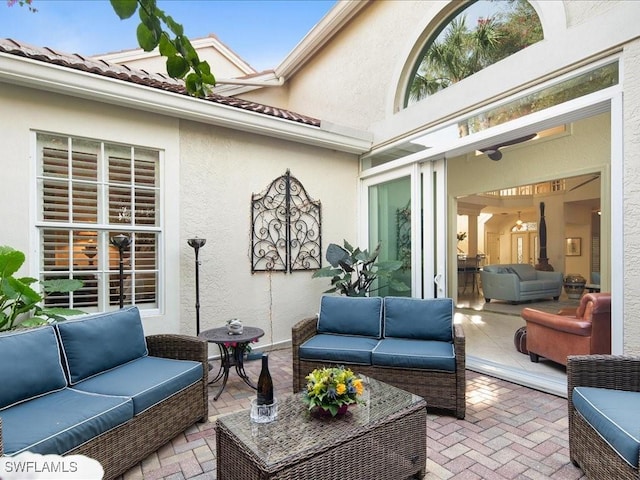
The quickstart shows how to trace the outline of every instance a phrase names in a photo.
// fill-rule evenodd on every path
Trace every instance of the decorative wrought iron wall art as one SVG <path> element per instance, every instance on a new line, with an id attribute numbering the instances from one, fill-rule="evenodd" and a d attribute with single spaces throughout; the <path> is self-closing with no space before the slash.
<path id="1" fill-rule="evenodd" d="M 284 175 L 276 179 L 261 193 L 252 195 L 251 205 L 252 215 L 252 243 L 251 247 L 252 265 L 252 273 L 260 271 L 280 271 L 291 273 L 298 270 L 313 270 L 321 267 L 321 203 L 309 197 L 303 185 L 287 171 Z"/>

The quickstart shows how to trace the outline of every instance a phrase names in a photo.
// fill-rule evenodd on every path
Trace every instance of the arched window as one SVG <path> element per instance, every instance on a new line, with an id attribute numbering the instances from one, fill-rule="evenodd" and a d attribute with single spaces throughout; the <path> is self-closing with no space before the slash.
<path id="1" fill-rule="evenodd" d="M 454 84 L 492 64 L 517 52 L 543 38 L 542 26 L 535 10 L 526 0 L 479 0 L 454 11 L 428 39 L 412 70 L 405 100 L 405 107 Z"/>

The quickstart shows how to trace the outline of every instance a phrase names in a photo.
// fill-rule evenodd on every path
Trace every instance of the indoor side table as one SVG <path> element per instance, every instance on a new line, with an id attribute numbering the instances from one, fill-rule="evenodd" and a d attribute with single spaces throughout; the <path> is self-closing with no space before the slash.
<path id="1" fill-rule="evenodd" d="M 248 344 L 264 335 L 264 331 L 260 328 L 243 326 L 243 334 L 230 334 L 226 327 L 222 327 L 206 330 L 200 333 L 198 337 L 210 342 L 218 345 L 221 357 L 221 363 L 220 368 L 215 378 L 208 383 L 215 383 L 222 380 L 222 384 L 214 397 L 214 402 L 218 399 L 226 385 L 231 367 L 234 366 L 237 374 L 247 385 L 256 390 L 257 386 L 251 382 L 244 369 L 244 353 L 245 349 Z M 232 342 L 236 345 L 233 349 L 233 353 L 230 353 L 229 346 Z"/>
<path id="2" fill-rule="evenodd" d="M 224 480 L 324 480 L 347 479 L 422 479 L 426 471 L 427 438 L 426 401 L 421 397 L 365 376 L 365 405 L 352 406 L 343 417 L 315 418 L 310 414 L 299 393 L 278 400 L 278 417 L 272 423 L 253 423 L 247 410 L 221 416 L 215 421 L 217 478 Z"/>

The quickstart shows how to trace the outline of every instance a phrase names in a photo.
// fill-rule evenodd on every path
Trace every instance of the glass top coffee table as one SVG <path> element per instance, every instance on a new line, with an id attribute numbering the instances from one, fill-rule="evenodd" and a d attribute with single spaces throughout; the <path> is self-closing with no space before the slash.
<path id="1" fill-rule="evenodd" d="M 309 413 L 299 393 L 279 401 L 277 420 L 271 423 L 252 423 L 247 410 L 218 418 L 216 422 L 217 478 L 224 480 L 282 479 L 301 480 L 332 480 L 345 478 L 388 479 L 424 478 L 426 468 L 426 403 L 423 398 L 365 376 L 365 405 L 352 406 L 343 417 L 316 418 Z"/>

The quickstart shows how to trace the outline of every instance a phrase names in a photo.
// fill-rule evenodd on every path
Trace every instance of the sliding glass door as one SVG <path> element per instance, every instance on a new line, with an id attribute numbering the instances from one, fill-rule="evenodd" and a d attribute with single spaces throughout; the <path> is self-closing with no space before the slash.
<path id="1" fill-rule="evenodd" d="M 382 183 L 373 185 L 368 187 L 368 205 L 369 219 L 368 244 L 370 251 L 380 245 L 379 261 L 402 261 L 402 267 L 393 273 L 394 280 L 404 283 L 410 289 L 403 291 L 398 291 L 391 287 L 388 282 L 380 281 L 375 294 L 381 296 L 411 296 L 412 240 L 411 217 L 411 176 L 404 176 Z"/>
<path id="2" fill-rule="evenodd" d="M 379 261 L 400 261 L 402 266 L 394 272 L 393 279 L 403 283 L 407 288 L 402 291 L 381 281 L 372 294 L 383 296 L 410 296 L 418 298 L 432 298 L 446 295 L 446 244 L 444 182 L 444 159 L 436 161 L 428 161 L 381 174 L 368 176 L 362 179 L 361 204 L 364 221 L 359 236 L 371 251 L 380 245 Z"/>

